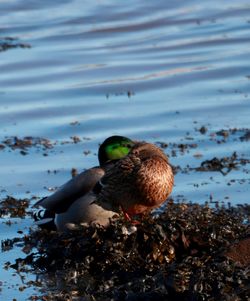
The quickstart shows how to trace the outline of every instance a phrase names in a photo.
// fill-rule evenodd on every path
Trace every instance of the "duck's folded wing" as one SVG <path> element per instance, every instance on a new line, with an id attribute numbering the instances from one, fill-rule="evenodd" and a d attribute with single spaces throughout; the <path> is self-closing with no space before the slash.
<path id="1" fill-rule="evenodd" d="M 136 175 L 141 163 L 140 159 L 133 155 L 129 155 L 117 161 L 113 166 L 108 166 L 105 170 L 105 174 L 100 180 L 95 187 L 94 192 L 99 195 L 96 203 L 107 209 L 106 205 L 107 206 L 112 206 L 113 210 L 118 212 L 121 204 L 124 208 L 123 203 L 127 203 L 133 200 L 136 192 L 135 185 Z"/>
<path id="2" fill-rule="evenodd" d="M 76 176 L 66 183 L 61 187 L 53 194 L 38 201 L 33 207 L 41 206 L 50 211 L 57 213 L 61 213 L 66 211 L 70 207 L 72 203 L 80 197 L 91 191 L 96 184 L 104 174 L 104 170 L 99 167 L 94 167 L 83 172 Z"/>

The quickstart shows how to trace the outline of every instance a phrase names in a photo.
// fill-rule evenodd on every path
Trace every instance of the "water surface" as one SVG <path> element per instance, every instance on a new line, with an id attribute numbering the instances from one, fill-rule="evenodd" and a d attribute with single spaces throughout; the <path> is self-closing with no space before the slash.
<path id="1" fill-rule="evenodd" d="M 249 129 L 250 73 L 250 1 L 212 1 L 205 3 L 191 0 L 183 2 L 157 0 L 151 3 L 143 1 L 88 1 L 72 0 L 44 2 L 12 0 L 0 2 L 0 45 L 5 42 L 7 37 L 15 38 L 10 44 L 18 46 L 0 52 L 0 143 L 9 137 L 16 136 L 20 138 L 27 136 L 48 138 L 54 145 L 53 149 L 45 150 L 35 146 L 25 155 L 20 154 L 20 149 L 14 150 L 7 147 L 0 151 L 0 180 L 1 199 L 9 194 L 19 198 L 36 196 L 41 197 L 50 193 L 49 189 L 59 186 L 71 177 L 71 168 L 84 169 L 97 164 L 96 152 L 99 144 L 108 136 L 118 134 L 155 143 L 162 142 L 171 144 L 165 150 L 172 164 L 184 168 L 188 165 L 193 168 L 200 166 L 202 161 L 218 157 L 231 156 L 235 150 L 239 158 L 250 159 L 249 141 L 240 139 L 245 133 L 243 129 Z M 210 199 L 236 204 L 249 202 L 249 163 L 231 171 L 226 176 L 219 172 L 178 172 L 175 179 L 175 186 L 172 196 L 175 200 L 183 200 L 203 203 Z M 35 293 L 31 287 L 18 291 L 24 280 L 10 269 L 1 273 L 2 289 L 0 293 L 2 300 L 24 300 Z M 1 220 L 1 239 L 18 236 L 17 230 L 27 231 L 32 224 L 31 219 L 17 220 L 11 227 L 4 223 L 9 220 L 7 216 Z M 21 249 L 17 247 L 9 252 L 2 253 L 0 265 L 23 255 Z M 174 144 L 194 144 L 198 145 L 181 153 Z M 225 138 L 215 132 L 237 128 L 235 133 Z M 203 135 L 199 130 L 203 125 L 208 131 Z M 73 136 L 80 137 L 79 143 L 74 143 Z M 29 274 L 26 279 L 35 279 L 35 275 Z M 30 47 L 19 47 L 20 42 Z M 172 149 L 177 149 L 176 157 Z"/>

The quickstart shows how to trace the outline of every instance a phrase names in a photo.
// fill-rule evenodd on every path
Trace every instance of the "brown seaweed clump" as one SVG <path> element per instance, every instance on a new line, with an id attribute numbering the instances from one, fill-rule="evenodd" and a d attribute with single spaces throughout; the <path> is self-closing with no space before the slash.
<path id="1" fill-rule="evenodd" d="M 242 261 L 231 255 L 237 253 L 237 244 L 244 244 L 240 252 L 249 252 L 249 219 L 250 205 L 224 208 L 212 208 L 195 204 L 174 204 L 170 202 L 163 213 L 156 217 L 146 216 L 138 226 L 136 231 L 121 219 L 113 220 L 108 228 L 97 226 L 89 226 L 70 233 L 48 232 L 44 230 L 34 231 L 23 238 L 24 247 L 27 257 L 17 259 L 15 264 L 9 265 L 20 272 L 25 271 L 25 267 L 31 267 L 39 274 L 50 279 L 46 293 L 41 296 L 42 300 L 117 300 L 121 301 L 148 300 L 176 300 L 180 301 L 221 300 L 249 300 L 249 260 Z M 55 288 L 60 273 L 64 290 Z M 51 274 L 56 280 L 52 281 Z"/>
<path id="2" fill-rule="evenodd" d="M 7 197 L 0 201 L 0 217 L 5 216 L 3 215 L 8 215 L 11 217 L 16 217 L 23 218 L 26 216 L 30 201 L 27 199 L 17 199 L 13 197 L 9 196 L 5 196 Z"/>
<path id="3" fill-rule="evenodd" d="M 242 158 L 238 158 L 237 153 L 233 152 L 232 156 L 220 158 L 214 157 L 213 159 L 204 161 L 202 162 L 200 167 L 196 168 L 195 169 L 195 170 L 200 171 L 218 171 L 222 173 L 223 175 L 227 175 L 231 170 L 237 169 L 241 165 L 245 165 L 250 163 L 250 160 Z"/>
<path id="4" fill-rule="evenodd" d="M 53 147 L 53 143 L 48 139 L 45 138 L 35 137 L 28 136 L 23 138 L 19 138 L 15 136 L 11 137 L 9 137 L 2 141 L 1 148 L 8 147 L 12 149 L 13 150 L 20 149 L 22 152 L 22 154 L 27 154 L 26 152 L 28 148 L 35 147 L 40 147 L 44 150 L 50 149 Z"/>

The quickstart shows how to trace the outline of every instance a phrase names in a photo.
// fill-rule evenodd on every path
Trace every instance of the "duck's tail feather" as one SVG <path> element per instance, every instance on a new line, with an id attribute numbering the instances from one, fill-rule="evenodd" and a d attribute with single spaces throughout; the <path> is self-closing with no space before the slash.
<path id="1" fill-rule="evenodd" d="M 54 221 L 55 217 L 55 213 L 45 209 L 40 209 L 33 213 L 34 223 L 36 225 L 43 229 L 52 230 L 56 230 L 56 227 Z"/>

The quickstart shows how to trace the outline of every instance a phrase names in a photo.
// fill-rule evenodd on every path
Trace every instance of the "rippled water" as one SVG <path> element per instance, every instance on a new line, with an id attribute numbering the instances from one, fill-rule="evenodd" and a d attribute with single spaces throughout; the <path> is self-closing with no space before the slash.
<path id="1" fill-rule="evenodd" d="M 173 165 L 198 167 L 203 160 L 231 155 L 235 150 L 240 157 L 250 159 L 249 142 L 240 140 L 241 131 L 223 140 L 214 133 L 223 129 L 238 129 L 249 128 L 250 103 L 250 1 L 155 1 L 148 3 L 144 1 L 52 1 L 16 1 L 0 1 L 0 45 L 5 42 L 7 37 L 17 38 L 9 43 L 16 47 L 0 52 L 0 142 L 11 136 L 31 136 L 48 138 L 57 145 L 44 156 L 44 150 L 32 148 L 25 157 L 18 150 L 12 151 L 7 147 L 0 151 L 0 188 L 2 198 L 7 194 L 19 197 L 43 196 L 49 193 L 47 188 L 58 186 L 69 178 L 71 168 L 87 168 L 97 163 L 96 153 L 99 143 L 109 135 L 118 134 L 154 142 L 177 143 L 196 143 L 197 147 L 183 153 L 179 152 L 174 156 L 169 148 L 165 149 Z M 249 201 L 249 164 L 238 170 L 234 170 L 225 176 L 218 172 L 177 172 L 173 198 L 204 203 L 212 196 L 214 200 L 242 203 Z M 21 292 L 17 289 L 22 281 L 19 275 L 13 276 L 11 270 L 0 273 L 2 300 L 23 300 L 34 293 L 32 287 Z M 16 220 L 16 225 L 8 226 L 3 219 L 1 226 L 1 239 L 17 236 L 17 229 L 27 230 L 32 223 L 28 218 L 24 220 Z M 5 261 L 11 261 L 23 255 L 18 247 L 1 255 L 1 267 Z M 72 143 L 72 136 L 80 137 L 80 143 Z M 198 130 L 204 125 L 208 131 L 205 135 Z M 57 171 L 48 174 L 47 170 Z M 24 43 L 26 47 L 17 47 Z M 29 275 L 28 280 L 36 276 Z"/>

